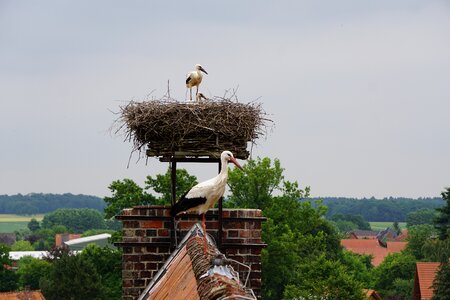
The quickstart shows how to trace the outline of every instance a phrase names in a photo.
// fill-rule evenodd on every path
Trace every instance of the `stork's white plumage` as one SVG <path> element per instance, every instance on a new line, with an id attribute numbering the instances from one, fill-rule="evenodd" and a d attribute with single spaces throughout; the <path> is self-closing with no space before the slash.
<path id="1" fill-rule="evenodd" d="M 174 217 L 179 214 L 188 212 L 202 214 L 202 225 L 206 239 L 205 213 L 216 204 L 223 195 L 226 187 L 228 176 L 228 168 L 227 166 L 228 162 L 234 163 L 238 168 L 243 169 L 236 160 L 230 151 L 223 151 L 221 154 L 221 161 L 222 167 L 220 173 L 215 177 L 196 185 L 186 192 L 175 205 L 171 208 L 171 216 Z"/>
<path id="2" fill-rule="evenodd" d="M 195 66 L 195 70 L 191 72 L 186 75 L 186 87 L 190 89 L 190 100 L 192 100 L 192 87 L 197 87 L 196 93 L 196 97 L 198 94 L 198 90 L 199 86 L 202 81 L 202 71 L 206 74 L 208 74 L 199 63 Z"/>

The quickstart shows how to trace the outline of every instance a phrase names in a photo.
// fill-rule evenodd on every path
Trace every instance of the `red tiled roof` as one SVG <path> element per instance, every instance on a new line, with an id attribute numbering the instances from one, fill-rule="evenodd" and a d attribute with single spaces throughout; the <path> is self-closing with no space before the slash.
<path id="1" fill-rule="evenodd" d="M 40 291 L 22 291 L 20 292 L 1 292 L 0 295 L 0 300 L 20 300 L 24 299 L 31 300 L 46 300 Z"/>
<path id="2" fill-rule="evenodd" d="M 387 249 L 389 254 L 392 253 L 400 252 L 406 248 L 407 242 L 393 241 L 388 241 L 387 244 Z"/>
<path id="3" fill-rule="evenodd" d="M 148 299 L 178 299 L 195 300 L 200 299 L 197 290 L 196 278 L 192 268 L 192 264 L 189 256 L 186 247 L 183 247 L 173 261 L 168 265 L 167 274 L 163 280 L 158 281 L 152 290 L 152 296 Z"/>
<path id="4" fill-rule="evenodd" d="M 235 271 L 228 265 L 212 265 L 212 258 L 224 257 L 218 250 L 215 245 L 209 242 L 207 253 L 204 253 L 204 238 L 194 234 L 198 224 L 195 224 L 191 230 L 192 235 L 183 241 L 167 261 L 165 265 L 155 277 L 156 282 L 151 282 L 144 291 L 140 299 L 152 300 L 175 299 L 197 300 L 198 299 L 219 299 L 224 298 L 236 299 L 240 296 L 244 296 L 247 299 L 253 299 L 251 291 L 245 289 L 243 285 L 233 273 Z"/>
<path id="5" fill-rule="evenodd" d="M 369 239 L 366 240 L 362 239 L 341 239 L 341 245 L 347 249 L 347 250 L 357 254 L 373 255 L 372 264 L 377 267 L 384 259 L 388 254 L 392 253 L 399 252 L 405 248 L 407 243 L 405 242 L 387 242 L 387 247 L 382 247 L 378 241 L 379 240 Z"/>
<path id="6" fill-rule="evenodd" d="M 441 263 L 435 262 L 416 262 L 416 273 L 417 277 L 416 278 L 418 281 L 418 285 L 420 289 L 419 294 L 420 292 L 420 299 L 431 299 L 433 295 L 432 285 L 438 269 L 440 264 Z"/>
<path id="7" fill-rule="evenodd" d="M 378 293 L 374 290 L 368 289 L 364 289 L 364 291 L 366 295 L 367 299 L 372 300 L 382 300 L 382 299 Z"/>

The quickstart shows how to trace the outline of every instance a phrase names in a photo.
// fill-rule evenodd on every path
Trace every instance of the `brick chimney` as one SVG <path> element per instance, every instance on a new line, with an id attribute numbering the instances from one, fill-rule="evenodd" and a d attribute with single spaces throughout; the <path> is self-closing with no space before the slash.
<path id="1" fill-rule="evenodd" d="M 115 245 L 123 247 L 122 268 L 123 293 L 122 300 L 136 300 L 172 253 L 175 246 L 174 233 L 172 229 L 172 219 L 169 213 L 171 208 L 163 206 L 137 206 L 130 209 L 125 209 L 117 218 L 123 222 L 123 240 Z M 224 209 L 222 216 L 222 237 L 219 236 L 219 218 L 217 209 L 212 209 L 206 215 L 206 222 L 207 232 L 218 242 L 217 247 L 228 258 L 238 261 L 251 267 L 249 286 L 258 298 L 261 299 L 261 250 L 267 245 L 261 242 L 261 225 L 265 219 L 262 215 L 261 210 L 255 209 Z M 179 218 L 177 238 L 179 242 L 193 225 L 201 220 L 201 216 L 188 214 Z M 245 278 L 248 270 L 244 268 L 235 267 L 240 274 L 240 278 Z"/>

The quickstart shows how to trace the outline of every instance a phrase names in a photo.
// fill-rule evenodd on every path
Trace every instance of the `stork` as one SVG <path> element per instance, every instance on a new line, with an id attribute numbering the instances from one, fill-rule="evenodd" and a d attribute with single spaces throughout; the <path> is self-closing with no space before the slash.
<path id="1" fill-rule="evenodd" d="M 198 88 L 200 84 L 202 81 L 202 71 L 206 74 L 208 74 L 199 63 L 195 66 L 195 70 L 191 72 L 186 75 L 186 87 L 190 89 L 190 100 L 192 100 L 192 87 L 196 86 L 197 88 L 196 93 L 196 97 L 198 93 Z"/>
<path id="2" fill-rule="evenodd" d="M 206 234 L 205 213 L 217 203 L 219 199 L 223 196 L 227 182 L 228 176 L 228 168 L 227 166 L 228 162 L 233 162 L 238 168 L 243 169 L 230 151 L 223 151 L 221 154 L 221 161 L 222 167 L 220 173 L 215 177 L 196 185 L 189 190 L 181 197 L 179 201 L 175 203 L 171 209 L 171 216 L 174 217 L 183 213 L 195 213 L 202 214 L 202 227 L 204 232 L 205 246 L 205 254 L 206 252 Z"/>
<path id="3" fill-rule="evenodd" d="M 197 102 L 201 102 L 202 99 L 207 100 L 209 100 L 203 93 L 199 92 L 196 96 L 196 98 Z"/>

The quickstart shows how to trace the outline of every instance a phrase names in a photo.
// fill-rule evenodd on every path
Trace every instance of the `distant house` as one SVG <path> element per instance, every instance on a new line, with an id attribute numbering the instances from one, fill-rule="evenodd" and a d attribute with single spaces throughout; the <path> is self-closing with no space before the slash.
<path id="1" fill-rule="evenodd" d="M 392 228 L 388 227 L 387 228 L 383 230 L 378 233 L 376 238 L 379 240 L 384 242 L 389 241 L 393 241 L 397 238 L 397 234 Z"/>
<path id="2" fill-rule="evenodd" d="M 348 234 L 350 239 L 376 239 L 379 232 L 378 231 L 366 230 L 352 230 L 346 233 Z"/>
<path id="3" fill-rule="evenodd" d="M 103 247 L 107 246 L 113 248 L 115 248 L 110 241 L 111 235 L 112 234 L 105 233 L 101 234 L 70 240 L 63 243 L 68 246 L 70 250 L 75 251 L 79 250 L 83 250 L 87 245 L 91 244 L 95 244 L 101 247 Z"/>
<path id="4" fill-rule="evenodd" d="M 17 261 L 21 259 L 22 257 L 29 256 L 34 257 L 32 258 L 42 259 L 48 256 L 50 252 L 46 251 L 10 251 L 9 254 L 9 258 L 14 261 Z"/>
<path id="5" fill-rule="evenodd" d="M 16 234 L 14 233 L 0 233 L 0 243 L 5 244 L 10 246 L 16 242 Z"/>
<path id="6" fill-rule="evenodd" d="M 0 299 L 3 300 L 46 300 L 40 291 L 21 291 L 19 292 L 0 292 Z"/>
<path id="7" fill-rule="evenodd" d="M 64 242 L 69 241 L 75 239 L 81 238 L 81 234 L 56 234 L 55 237 L 55 246 L 60 247 Z"/>
<path id="8" fill-rule="evenodd" d="M 414 278 L 413 300 L 428 300 L 432 298 L 434 293 L 432 286 L 434 279 L 439 268 L 440 263 L 436 262 L 416 262 L 416 270 Z"/>
<path id="9" fill-rule="evenodd" d="M 384 259 L 388 254 L 402 251 L 406 247 L 407 243 L 405 242 L 389 242 L 383 243 L 376 239 L 341 239 L 341 244 L 345 249 L 354 253 L 358 254 L 373 255 L 372 264 L 377 267 Z"/>
<path id="10" fill-rule="evenodd" d="M 364 294 L 365 292 L 366 298 L 368 300 L 382 300 L 382 299 L 378 293 L 374 290 L 368 289 L 364 289 Z"/>

